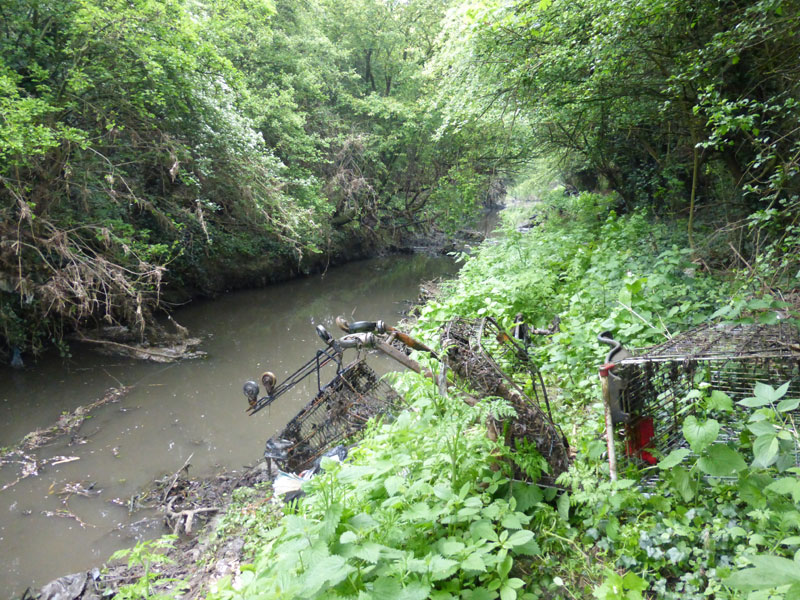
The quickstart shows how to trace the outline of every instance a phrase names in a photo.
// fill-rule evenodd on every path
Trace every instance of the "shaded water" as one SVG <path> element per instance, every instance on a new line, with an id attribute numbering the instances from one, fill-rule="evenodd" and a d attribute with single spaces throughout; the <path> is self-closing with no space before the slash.
<path id="1" fill-rule="evenodd" d="M 78 439 L 61 438 L 33 453 L 40 457 L 78 457 L 71 462 L 49 466 L 0 493 L 0 588 L 10 597 L 19 597 L 27 586 L 37 587 L 56 577 L 102 564 L 114 550 L 132 545 L 139 537 L 161 535 L 162 530 L 129 526 L 149 515 L 140 512 L 129 515 L 126 507 L 113 503 L 114 499 L 124 500 L 160 476 L 176 472 L 191 455 L 191 475 L 196 476 L 240 468 L 259 460 L 265 440 L 282 427 L 317 390 L 309 386 L 286 393 L 275 405 L 250 418 L 244 413 L 246 403 L 240 385 L 268 368 L 281 379 L 312 357 L 320 344 L 313 326 L 322 322 L 334 335 L 340 335 L 332 321 L 338 313 L 354 319 L 382 319 L 391 324 L 398 321 L 409 300 L 416 298 L 420 281 L 455 272 L 452 261 L 444 258 L 415 255 L 373 259 L 330 270 L 326 275 L 309 277 L 259 290 L 231 293 L 217 300 L 197 303 L 177 311 L 175 319 L 201 338 L 208 357 L 169 365 L 154 365 L 100 355 L 76 348 L 70 360 L 48 359 L 20 372 L 0 367 L 0 447 L 15 444 L 29 431 L 52 425 L 61 413 L 103 397 L 106 389 L 123 384 L 135 387 L 123 400 L 101 407 L 80 427 Z M 91 498 L 58 493 L 74 481 L 100 492 Z M 10 465 L 0 470 L 0 488 L 15 480 L 18 471 Z M 383 372 L 396 367 L 375 357 L 370 364 Z M 67 516 L 56 516 L 62 510 L 74 514 L 84 523 Z"/>

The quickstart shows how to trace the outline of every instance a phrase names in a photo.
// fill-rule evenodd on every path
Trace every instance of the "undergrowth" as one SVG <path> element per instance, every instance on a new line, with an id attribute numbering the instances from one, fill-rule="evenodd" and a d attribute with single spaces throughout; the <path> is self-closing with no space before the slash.
<path id="1" fill-rule="evenodd" d="M 546 503 L 556 498 L 556 490 L 518 482 L 512 484 L 500 463 L 492 459 L 496 445 L 487 438 L 484 423 L 487 413 L 486 407 L 471 407 L 455 398 L 443 406 L 435 401 L 436 391 L 419 375 L 404 375 L 397 384 L 413 402 L 413 409 L 399 415 L 393 422 L 373 426 L 345 464 L 324 462 L 324 472 L 305 485 L 307 495 L 272 532 L 271 541 L 257 553 L 253 566 L 243 571 L 238 590 L 224 585 L 210 598 L 348 598 L 352 597 L 433 598 L 534 598 L 532 590 L 522 591 L 533 572 L 541 569 L 540 557 L 563 552 L 573 542 L 556 534 L 566 513 L 564 500 L 556 506 Z M 544 579 L 538 589 L 543 590 L 551 583 Z"/>
<path id="2" fill-rule="evenodd" d="M 681 446 L 643 473 L 632 471 L 616 482 L 609 481 L 596 370 L 608 349 L 595 341 L 599 331 L 610 330 L 630 347 L 654 344 L 713 317 L 756 319 L 770 323 L 785 306 L 769 295 L 751 299 L 755 278 L 711 274 L 672 224 L 654 222 L 644 211 L 621 217 L 609 211 L 607 198 L 585 195 L 578 198 L 557 198 L 537 207 L 532 233 L 522 234 L 509 224 L 503 236 L 466 258 L 461 274 L 440 299 L 424 307 L 415 333 L 434 346 L 440 325 L 452 317 L 492 315 L 507 327 L 519 311 L 533 327 L 546 327 L 557 314 L 561 322 L 555 334 L 534 342 L 534 352 L 550 388 L 559 390 L 554 413 L 577 453 L 572 469 L 559 479 L 560 490 L 509 479 L 508 452 L 486 438 L 486 416 L 508 417 L 509 406 L 495 400 L 468 407 L 454 392 L 442 399 L 429 381 L 415 374 L 398 375 L 396 385 L 414 407 L 391 422 L 373 425 L 346 464 L 324 463 L 324 472 L 305 485 L 307 496 L 267 532 L 259 533 L 259 547 L 237 581 L 224 580 L 209 598 L 433 598 L 438 599 L 597 598 L 602 600 L 648 598 L 800 598 L 800 490 L 795 417 L 800 390 L 757 383 L 751 398 L 738 402 L 698 381 L 699 413 L 684 420 Z M 516 460 L 534 480 L 545 464 L 533 448 L 517 447 Z"/>

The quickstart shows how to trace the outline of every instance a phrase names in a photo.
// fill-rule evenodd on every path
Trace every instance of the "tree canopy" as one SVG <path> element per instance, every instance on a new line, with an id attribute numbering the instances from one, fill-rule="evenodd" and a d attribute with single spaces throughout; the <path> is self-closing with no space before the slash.
<path id="1" fill-rule="evenodd" d="M 389 247 L 423 231 L 455 229 L 538 159 L 547 159 L 568 187 L 617 193 L 619 211 L 646 208 L 661 216 L 687 216 L 690 237 L 700 220 L 725 234 L 704 236 L 750 265 L 784 260 L 798 245 L 800 46 L 797 1 L 563 0 L 325 0 L 319 3 L 294 0 L 8 0 L 0 11 L 0 332 L 5 350 L 39 351 L 75 328 L 119 322 L 143 334 L 164 302 L 236 286 L 251 273 L 264 282 L 276 269 L 303 271 L 318 257 Z"/>
<path id="2" fill-rule="evenodd" d="M 66 330 L 102 323 L 122 323 L 143 333 L 164 300 L 224 288 L 229 266 L 252 263 L 263 272 L 289 263 L 301 271 L 315 253 L 334 254 L 354 239 L 366 249 L 385 246 L 426 227 L 454 227 L 481 199 L 495 173 L 483 155 L 479 135 L 433 136 L 441 121 L 440 112 L 428 101 L 437 83 L 423 69 L 436 51 L 440 20 L 449 3 L 435 0 L 389 3 L 378 0 L 312 3 L 289 0 L 182 0 L 125 2 L 118 0 L 13 0 L 0 11 L 0 108 L 0 220 L 4 242 L 0 248 L 0 330 L 6 346 L 35 351 L 60 340 Z"/>
<path id="3" fill-rule="evenodd" d="M 520 115 L 532 132 L 536 155 L 559 155 L 573 178 L 585 169 L 619 194 L 626 208 L 649 206 L 661 212 L 694 211 L 697 205 L 741 216 L 769 207 L 782 213 L 784 223 L 794 223 L 800 186 L 798 174 L 800 73 L 797 3 L 771 0 L 753 2 L 650 0 L 510 1 L 469 2 L 452 14 L 438 68 L 449 83 L 443 88 L 450 114 L 470 118 L 494 118 L 498 111 Z"/>

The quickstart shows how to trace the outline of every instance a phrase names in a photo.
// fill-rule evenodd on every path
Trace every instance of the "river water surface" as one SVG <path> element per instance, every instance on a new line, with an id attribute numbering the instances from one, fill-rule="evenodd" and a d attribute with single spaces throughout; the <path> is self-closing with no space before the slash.
<path id="1" fill-rule="evenodd" d="M 32 453 L 39 458 L 64 457 L 72 461 L 47 467 L 0 492 L 0 589 L 5 597 L 18 598 L 29 585 L 34 590 L 55 577 L 101 565 L 115 550 L 133 545 L 138 538 L 159 536 L 164 530 L 134 525 L 152 514 L 128 513 L 125 501 L 159 477 L 176 472 L 191 457 L 191 475 L 196 477 L 253 464 L 261 457 L 265 440 L 278 430 L 312 397 L 317 388 L 296 389 L 282 396 L 273 406 L 249 418 L 245 413 L 246 403 L 241 391 L 242 383 L 269 368 L 281 379 L 311 358 L 321 345 L 313 326 L 322 322 L 335 336 L 341 335 L 333 323 L 334 316 L 396 323 L 418 294 L 420 281 L 454 273 L 455 267 L 448 258 L 413 255 L 372 259 L 329 270 L 324 276 L 313 276 L 259 290 L 230 293 L 220 299 L 194 303 L 175 312 L 176 320 L 202 339 L 207 357 L 166 366 L 104 356 L 79 348 L 73 349 L 71 359 L 48 358 L 19 372 L 0 366 L 0 447 L 16 444 L 29 431 L 53 425 L 61 413 L 101 398 L 109 387 L 134 386 L 124 399 L 97 409 L 72 439 L 63 437 Z M 0 471 L 0 488 L 16 481 L 20 470 L 9 464 Z M 69 494 L 68 487 L 75 482 L 98 493 L 90 497 Z M 376 357 L 370 364 L 383 372 L 395 367 Z"/>

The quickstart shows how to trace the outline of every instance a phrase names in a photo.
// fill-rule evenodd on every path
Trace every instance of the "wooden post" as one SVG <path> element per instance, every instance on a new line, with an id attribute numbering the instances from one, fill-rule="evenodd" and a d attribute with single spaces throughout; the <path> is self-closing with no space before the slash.
<path id="1" fill-rule="evenodd" d="M 602 390 L 605 418 L 605 426 L 607 443 L 610 477 L 612 481 L 617 481 L 617 466 L 613 425 L 610 403 L 610 390 L 608 380 L 609 371 L 616 366 L 612 363 L 606 363 L 600 367 L 599 372 Z"/>

